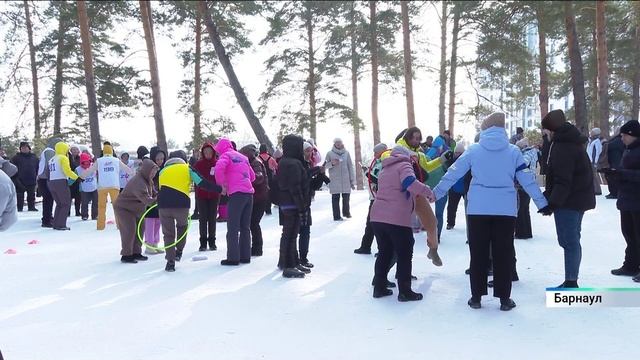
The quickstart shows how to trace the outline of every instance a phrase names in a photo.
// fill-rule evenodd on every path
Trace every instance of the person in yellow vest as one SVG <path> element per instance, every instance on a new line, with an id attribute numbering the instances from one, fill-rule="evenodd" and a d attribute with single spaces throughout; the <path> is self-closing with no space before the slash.
<path id="1" fill-rule="evenodd" d="M 103 147 L 103 156 L 97 159 L 95 163 L 88 169 L 82 173 L 81 177 L 84 178 L 97 173 L 98 183 L 98 205 L 97 230 L 104 230 L 106 222 L 106 212 L 107 196 L 111 199 L 112 205 L 116 200 L 120 191 L 120 176 L 121 170 L 131 176 L 136 172 L 130 168 L 119 159 L 113 156 L 113 149 L 111 145 L 105 144 Z"/>
<path id="2" fill-rule="evenodd" d="M 181 260 L 183 250 L 186 243 L 186 236 L 174 246 L 169 246 L 187 232 L 189 210 L 191 205 L 190 194 L 190 187 L 192 182 L 206 191 L 222 193 L 222 187 L 206 180 L 190 167 L 187 163 L 187 157 L 184 151 L 179 150 L 171 153 L 170 158 L 165 164 L 159 175 L 159 192 L 157 197 L 158 201 L 159 214 L 166 251 L 165 258 L 167 262 L 165 270 L 169 272 L 175 272 L 175 262 Z"/>
<path id="3" fill-rule="evenodd" d="M 78 177 L 73 171 L 70 166 L 70 162 L 68 156 L 70 146 L 63 142 L 58 142 L 55 146 L 55 156 L 49 160 L 47 171 L 49 172 L 48 181 L 48 188 L 56 204 L 52 225 L 54 230 L 71 230 L 67 225 L 67 220 L 71 206 L 71 195 L 69 186 L 73 184 Z"/>

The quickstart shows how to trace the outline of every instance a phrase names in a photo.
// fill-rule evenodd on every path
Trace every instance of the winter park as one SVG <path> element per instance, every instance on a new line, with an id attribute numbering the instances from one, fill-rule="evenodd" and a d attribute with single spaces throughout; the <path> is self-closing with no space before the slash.
<path id="1" fill-rule="evenodd" d="M 0 2 L 0 234 L 0 360 L 27 359 L 487 359 L 499 357 L 524 359 L 628 359 L 638 357 L 633 341 L 640 314 L 640 1 L 32 1 Z"/>

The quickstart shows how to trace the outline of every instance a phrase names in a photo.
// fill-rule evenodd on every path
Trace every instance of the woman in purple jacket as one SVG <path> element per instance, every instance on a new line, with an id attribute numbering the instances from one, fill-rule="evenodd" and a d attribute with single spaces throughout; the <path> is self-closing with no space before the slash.
<path id="1" fill-rule="evenodd" d="M 374 233 L 378 243 L 379 252 L 375 265 L 374 288 L 373 298 L 377 298 L 392 295 L 393 291 L 387 288 L 387 276 L 395 251 L 397 255 L 397 275 L 399 291 L 398 300 L 402 302 L 421 300 L 422 294 L 413 292 L 411 288 L 411 275 L 413 248 L 415 242 L 411 226 L 411 219 L 415 204 L 415 196 L 421 196 L 430 201 L 434 201 L 434 196 L 429 187 L 416 180 L 415 174 L 411 162 L 412 151 L 398 145 L 392 151 L 390 156 L 382 161 L 382 170 L 378 179 L 378 191 L 371 209 L 370 218 Z"/>

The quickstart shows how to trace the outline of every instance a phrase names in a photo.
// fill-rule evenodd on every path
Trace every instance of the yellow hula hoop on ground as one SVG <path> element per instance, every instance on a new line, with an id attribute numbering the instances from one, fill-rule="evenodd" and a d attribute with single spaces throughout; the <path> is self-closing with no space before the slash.
<path id="1" fill-rule="evenodd" d="M 142 222 L 150 211 L 158 206 L 157 203 L 147 209 L 143 214 L 139 221 L 138 221 L 136 234 L 138 239 L 142 245 L 148 248 L 156 250 L 165 250 L 172 247 L 176 246 L 179 242 L 185 239 L 191 226 L 191 215 L 188 216 L 188 221 L 187 228 L 183 234 L 173 243 L 169 245 L 162 247 L 157 247 L 150 245 L 143 241 L 143 239 L 140 233 L 141 226 Z"/>

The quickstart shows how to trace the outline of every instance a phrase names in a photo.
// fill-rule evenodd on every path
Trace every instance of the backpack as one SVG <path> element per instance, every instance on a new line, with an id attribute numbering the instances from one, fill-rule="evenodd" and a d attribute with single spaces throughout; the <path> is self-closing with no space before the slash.
<path id="1" fill-rule="evenodd" d="M 608 151 L 609 141 L 603 142 L 602 145 L 602 150 L 599 158 L 596 165 L 597 169 L 601 169 L 610 168 L 609 162 L 608 159 Z"/>

